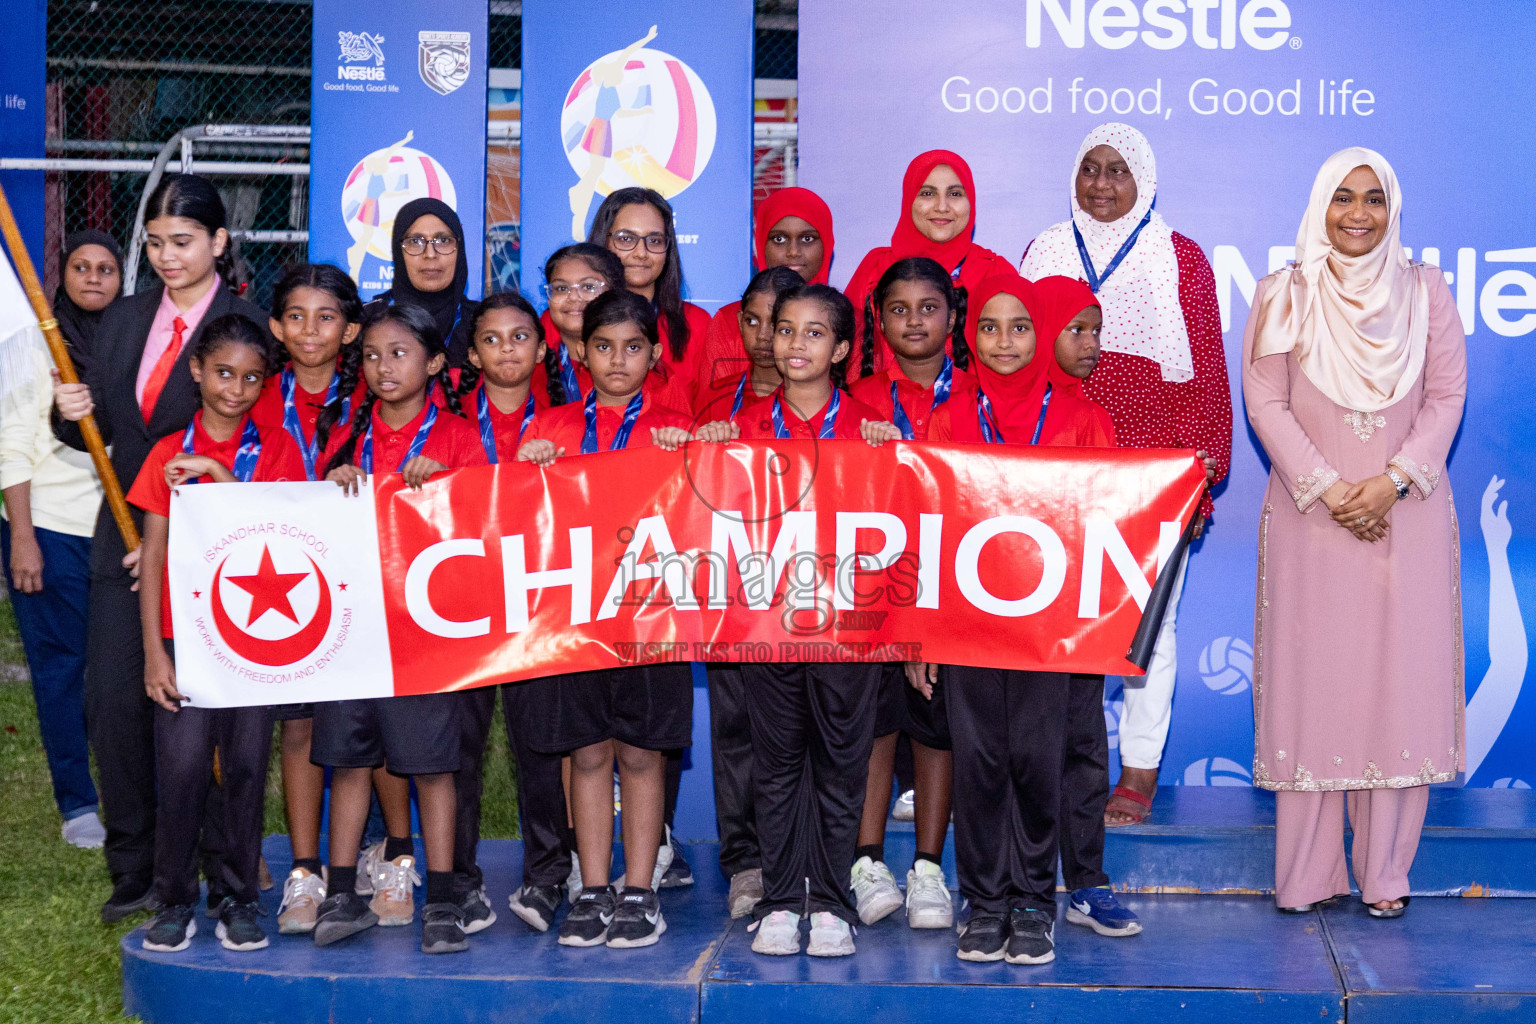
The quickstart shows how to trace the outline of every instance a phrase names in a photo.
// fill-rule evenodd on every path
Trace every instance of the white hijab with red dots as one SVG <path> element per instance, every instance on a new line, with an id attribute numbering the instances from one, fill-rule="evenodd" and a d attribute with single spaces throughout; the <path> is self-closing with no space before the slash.
<path id="1" fill-rule="evenodd" d="M 1191 380 L 1194 374 L 1190 342 L 1180 302 L 1178 266 L 1170 227 L 1152 207 L 1157 191 L 1156 161 L 1149 143 L 1140 131 L 1124 123 L 1111 122 L 1096 127 L 1084 138 L 1072 167 L 1069 189 L 1072 219 L 1049 227 L 1032 242 L 1020 266 L 1020 274 L 1032 281 L 1055 274 L 1087 281 L 1072 228 L 1077 227 L 1097 271 L 1101 272 L 1150 210 L 1150 218 L 1130 251 L 1097 294 L 1105 316 L 1101 339 L 1102 350 L 1143 357 L 1160 364 L 1162 379 L 1176 383 Z M 1101 144 L 1113 147 L 1124 159 L 1137 185 L 1137 199 L 1131 211 L 1111 223 L 1099 222 L 1079 206 L 1076 196 L 1076 176 L 1087 153 Z"/>

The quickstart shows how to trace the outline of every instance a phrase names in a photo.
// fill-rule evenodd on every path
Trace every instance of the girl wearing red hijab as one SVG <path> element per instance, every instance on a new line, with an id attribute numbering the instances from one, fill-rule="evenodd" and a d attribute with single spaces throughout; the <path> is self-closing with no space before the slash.
<path id="1" fill-rule="evenodd" d="M 973 910 L 959 937 L 957 956 L 966 961 L 1040 964 L 1054 960 L 1055 882 L 1070 686 L 1067 674 L 949 666 L 945 676 L 945 697 L 952 744 L 955 851 L 959 888 Z M 1029 283 L 1011 273 L 987 278 L 971 291 L 966 334 L 974 347 L 976 386 L 968 395 L 957 395 L 935 412 L 931 439 L 1016 444 L 1083 443 L 1101 432 L 1090 412 L 1076 401 L 1053 402 L 1051 342 L 1082 307 L 1066 310 L 1076 300 L 1049 291 L 1043 300 Z M 931 693 L 932 667 L 919 664 L 908 668 L 914 686 Z"/>
<path id="2" fill-rule="evenodd" d="M 834 250 L 833 218 L 830 209 L 817 193 L 797 186 L 778 190 L 757 206 L 754 221 L 755 264 L 759 272 L 781 266 L 796 272 L 805 284 L 827 284 Z M 694 411 L 704 420 L 725 418 L 721 412 L 706 413 L 724 390 L 733 390 L 744 368 L 752 364 L 740 323 L 741 301 L 723 307 L 713 316 L 699 372 L 699 394 Z"/>
<path id="3" fill-rule="evenodd" d="M 867 299 L 882 275 L 896 260 L 923 255 L 937 261 L 951 276 L 952 280 L 969 291 L 987 278 L 1012 269 L 999 255 L 973 242 L 976 212 L 975 188 L 971 168 L 958 154 L 943 150 L 933 150 L 917 156 L 908 167 L 903 179 L 901 211 L 889 245 L 870 250 L 854 273 L 845 291 L 854 305 L 859 339 L 863 339 Z M 873 350 L 862 348 L 850 359 L 851 379 L 886 369 L 891 357 L 882 334 Z"/>

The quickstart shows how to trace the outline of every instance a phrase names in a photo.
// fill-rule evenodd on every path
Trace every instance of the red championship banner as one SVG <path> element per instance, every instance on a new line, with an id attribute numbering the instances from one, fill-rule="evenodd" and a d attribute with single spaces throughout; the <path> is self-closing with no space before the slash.
<path id="1" fill-rule="evenodd" d="M 204 485 L 180 488 L 172 501 L 170 571 L 179 687 L 198 705 L 232 706 L 449 691 L 565 672 L 661 661 L 914 661 L 1092 673 L 1139 674 L 1125 656 L 1155 580 L 1196 508 L 1205 474 L 1192 452 L 891 444 L 876 450 L 856 441 L 786 441 L 641 449 L 564 458 L 548 469 L 516 464 L 443 473 L 417 492 L 390 474 L 350 499 L 329 483 Z"/>

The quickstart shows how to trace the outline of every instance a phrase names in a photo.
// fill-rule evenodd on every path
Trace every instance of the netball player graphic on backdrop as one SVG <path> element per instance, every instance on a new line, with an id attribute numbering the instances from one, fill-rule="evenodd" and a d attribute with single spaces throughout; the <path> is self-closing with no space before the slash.
<path id="1" fill-rule="evenodd" d="M 400 140 L 383 150 L 376 151 L 363 161 L 364 169 L 368 176 L 365 198 L 344 210 L 345 219 L 358 225 L 354 243 L 347 251 L 348 273 L 357 282 L 375 231 L 382 230 L 387 238 L 392 226 L 392 219 L 387 222 L 382 220 L 381 202 L 384 198 L 408 194 L 408 175 L 402 173 L 396 189 L 387 188 L 385 176 L 397 151 L 412 141 L 414 134 L 412 129 Z"/>
<path id="2" fill-rule="evenodd" d="M 1527 637 L 1507 552 L 1513 533 L 1507 512 L 1508 501 L 1499 501 L 1499 492 L 1506 481 L 1494 475 L 1482 495 L 1480 525 L 1488 560 L 1489 576 L 1489 610 L 1488 633 L 1489 668 L 1466 708 L 1466 781 L 1471 780 L 1498 739 L 1514 709 L 1521 692 L 1529 658 Z"/>
<path id="3" fill-rule="evenodd" d="M 633 55 L 656 37 L 658 28 L 653 24 L 646 35 L 609 59 L 593 65 L 589 68 L 591 81 L 598 89 L 594 113 L 582 131 L 577 123 L 566 135 L 566 149 L 580 148 L 589 154 L 587 168 L 578 181 L 568 192 L 572 214 L 571 237 L 578 241 L 585 239 L 587 213 L 608 160 L 613 156 L 612 120 L 649 114 L 652 110 L 648 102 L 627 108 L 622 105 L 618 89 L 625 79 L 626 66 Z M 649 88 L 641 88 L 636 100 L 649 99 Z"/>

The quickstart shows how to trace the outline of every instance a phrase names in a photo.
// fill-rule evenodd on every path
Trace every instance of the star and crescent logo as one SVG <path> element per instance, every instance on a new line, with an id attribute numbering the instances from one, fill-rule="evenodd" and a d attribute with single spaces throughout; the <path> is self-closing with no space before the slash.
<path id="1" fill-rule="evenodd" d="M 273 667 L 295 664 L 312 654 L 325 639 L 332 617 L 332 601 L 329 582 L 313 557 L 305 555 L 311 571 L 278 572 L 269 546 L 263 545 L 260 561 L 255 573 L 224 575 L 229 556 L 219 563 L 210 588 L 210 601 L 214 623 L 220 636 L 234 654 L 252 663 Z M 312 577 L 317 582 L 318 598 L 314 611 L 303 623 L 292 602 L 293 591 Z M 250 596 L 250 605 L 243 627 L 237 624 L 225 602 L 221 585 L 225 581 Z M 252 633 L 251 629 L 268 614 L 286 619 L 298 628 L 290 634 L 276 639 L 263 638 Z"/>

